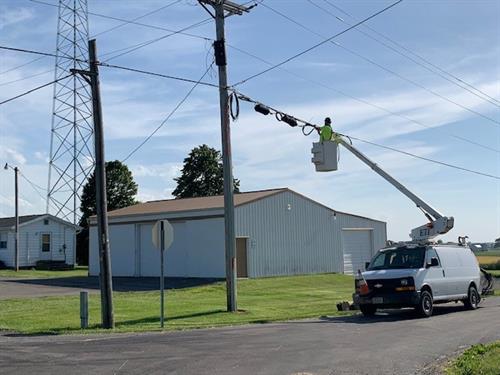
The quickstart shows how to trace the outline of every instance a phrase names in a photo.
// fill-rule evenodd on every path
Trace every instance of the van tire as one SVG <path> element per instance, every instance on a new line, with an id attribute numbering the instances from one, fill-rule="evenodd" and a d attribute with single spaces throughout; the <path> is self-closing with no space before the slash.
<path id="1" fill-rule="evenodd" d="M 377 310 L 377 307 L 373 305 L 367 304 L 362 304 L 364 305 L 360 305 L 360 310 L 365 317 L 369 317 L 374 316 Z"/>
<path id="2" fill-rule="evenodd" d="M 423 290 L 421 293 L 419 303 L 415 308 L 419 316 L 426 318 L 431 316 L 433 311 L 433 298 L 431 293 L 427 290 Z"/>
<path id="3" fill-rule="evenodd" d="M 469 288 L 468 295 L 467 299 L 464 300 L 464 304 L 467 309 L 471 310 L 475 310 L 478 306 L 480 301 L 480 297 L 475 286 L 471 285 Z"/>

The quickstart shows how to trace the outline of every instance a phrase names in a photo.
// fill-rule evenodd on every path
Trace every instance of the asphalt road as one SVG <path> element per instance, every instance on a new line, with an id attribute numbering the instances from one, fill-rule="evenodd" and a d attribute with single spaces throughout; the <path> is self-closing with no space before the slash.
<path id="1" fill-rule="evenodd" d="M 21 337 L 7 334 L 0 336 L 0 374 L 236 374 L 308 374 L 420 374 L 427 368 L 427 373 L 434 373 L 428 366 L 436 361 L 452 354 L 468 345 L 500 339 L 500 297 L 491 297 L 482 303 L 481 308 L 475 311 L 465 311 L 461 304 L 442 305 L 435 308 L 436 315 L 429 319 L 417 319 L 411 310 L 385 313 L 369 319 L 360 316 L 334 317 L 285 323 L 161 333 L 132 334 Z"/>

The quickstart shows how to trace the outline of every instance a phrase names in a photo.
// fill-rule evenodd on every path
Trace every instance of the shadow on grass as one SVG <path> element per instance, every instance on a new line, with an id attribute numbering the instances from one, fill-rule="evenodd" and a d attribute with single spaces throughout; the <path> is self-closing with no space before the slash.
<path id="1" fill-rule="evenodd" d="M 209 316 L 227 312 L 221 309 L 216 309 L 218 310 L 213 310 L 202 312 L 181 315 L 171 316 L 166 316 L 164 321 L 168 324 L 169 321 L 172 321 L 189 318 Z M 116 322 L 116 328 L 122 327 L 133 326 L 139 324 L 145 324 L 159 322 L 160 318 L 159 316 L 152 316 L 139 319 L 128 320 Z"/>
<path id="2" fill-rule="evenodd" d="M 80 289 L 99 290 L 99 278 L 92 276 L 74 276 L 70 277 L 30 279 L 3 279 L 2 282 L 25 284 L 32 285 L 39 285 L 49 287 L 76 288 Z M 118 292 L 141 291 L 154 291 L 159 289 L 159 277 L 113 277 L 113 290 Z M 165 289 L 180 289 L 206 285 L 215 283 L 222 280 L 215 278 L 193 278 L 165 277 Z"/>

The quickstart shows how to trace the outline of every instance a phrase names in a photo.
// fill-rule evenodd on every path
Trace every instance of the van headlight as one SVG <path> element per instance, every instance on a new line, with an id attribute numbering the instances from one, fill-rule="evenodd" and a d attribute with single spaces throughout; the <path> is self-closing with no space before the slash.
<path id="1" fill-rule="evenodd" d="M 402 286 L 407 286 L 408 284 L 408 279 L 401 279 L 400 282 Z"/>

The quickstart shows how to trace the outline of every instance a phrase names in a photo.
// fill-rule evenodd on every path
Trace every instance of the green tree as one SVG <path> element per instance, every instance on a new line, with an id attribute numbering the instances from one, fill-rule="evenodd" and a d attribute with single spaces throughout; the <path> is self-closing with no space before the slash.
<path id="1" fill-rule="evenodd" d="M 106 162 L 106 177 L 107 209 L 110 211 L 129 206 L 137 203 L 135 198 L 138 190 L 138 185 L 134 182 L 132 174 L 126 165 L 117 160 Z M 77 235 L 77 246 L 76 251 L 78 264 L 88 264 L 88 245 L 89 233 L 87 221 L 89 217 L 96 214 L 95 174 L 93 172 L 84 186 L 82 192 L 80 208 L 82 215 L 79 225 L 84 229 Z"/>
<path id="2" fill-rule="evenodd" d="M 177 186 L 172 194 L 177 198 L 201 197 L 219 195 L 223 194 L 223 169 L 221 152 L 204 144 L 196 147 L 190 152 L 188 157 L 184 159 L 184 163 L 180 177 L 173 179 L 177 182 Z M 234 190 L 237 194 L 239 191 L 239 180 L 233 178 Z"/>

